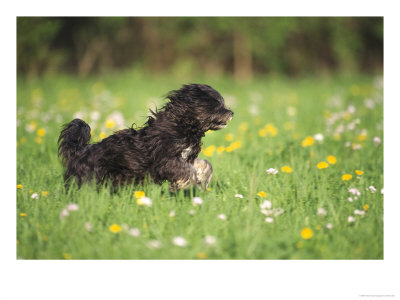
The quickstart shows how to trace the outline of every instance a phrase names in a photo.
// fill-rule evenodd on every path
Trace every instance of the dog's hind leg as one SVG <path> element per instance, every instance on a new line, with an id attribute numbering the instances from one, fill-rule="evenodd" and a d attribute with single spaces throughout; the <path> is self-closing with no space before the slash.
<path id="1" fill-rule="evenodd" d="M 202 188 L 206 189 L 208 186 L 211 180 L 213 172 L 212 166 L 207 160 L 199 159 L 195 159 L 193 165 L 196 171 L 197 185 L 201 188 Z"/>

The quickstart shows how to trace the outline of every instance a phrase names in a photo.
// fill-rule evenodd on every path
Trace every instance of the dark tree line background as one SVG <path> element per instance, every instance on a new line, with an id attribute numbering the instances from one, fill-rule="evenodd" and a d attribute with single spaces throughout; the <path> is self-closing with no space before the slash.
<path id="1" fill-rule="evenodd" d="M 377 17 L 134 17 L 17 17 L 17 69 L 19 75 L 36 76 L 58 72 L 72 72 L 82 76 L 98 73 L 136 67 L 152 73 L 163 73 L 185 71 L 211 74 L 232 74 L 237 80 L 248 79 L 257 74 L 281 73 L 292 76 L 338 72 L 382 72 L 383 64 L 383 17 Z"/>

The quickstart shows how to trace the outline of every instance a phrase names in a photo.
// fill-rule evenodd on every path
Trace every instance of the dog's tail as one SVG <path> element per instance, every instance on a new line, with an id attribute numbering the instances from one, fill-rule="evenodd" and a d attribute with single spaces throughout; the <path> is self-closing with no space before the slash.
<path id="1" fill-rule="evenodd" d="M 90 126 L 82 120 L 78 119 L 73 119 L 69 124 L 64 125 L 58 140 L 58 155 L 62 157 L 63 164 L 65 165 L 80 151 L 86 147 L 91 137 L 90 132 Z"/>

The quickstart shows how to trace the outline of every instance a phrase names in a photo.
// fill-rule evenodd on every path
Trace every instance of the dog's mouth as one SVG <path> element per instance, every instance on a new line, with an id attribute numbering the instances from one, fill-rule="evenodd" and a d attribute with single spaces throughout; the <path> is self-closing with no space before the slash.
<path id="1" fill-rule="evenodd" d="M 233 114 L 234 113 L 230 113 L 229 117 L 225 120 L 223 120 L 215 124 L 215 126 L 213 126 L 213 130 L 217 130 L 222 129 L 226 127 L 228 122 L 232 120 Z"/>

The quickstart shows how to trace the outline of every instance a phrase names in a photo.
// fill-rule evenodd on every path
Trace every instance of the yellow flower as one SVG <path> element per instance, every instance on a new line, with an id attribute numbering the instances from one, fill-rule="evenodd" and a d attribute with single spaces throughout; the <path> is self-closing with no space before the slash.
<path id="1" fill-rule="evenodd" d="M 301 232 L 301 235 L 303 239 L 310 239 L 312 237 L 313 233 L 313 231 L 309 228 L 303 228 Z"/>
<path id="2" fill-rule="evenodd" d="M 23 217 L 27 216 L 27 214 L 25 213 L 20 213 L 20 216 Z"/>
<path id="3" fill-rule="evenodd" d="M 145 197 L 145 192 L 143 191 L 135 191 L 134 193 L 134 197 L 136 197 L 136 199 L 141 199 L 139 198 Z"/>
<path id="4" fill-rule="evenodd" d="M 229 133 L 230 134 L 225 135 L 225 140 L 229 142 L 233 141 L 234 137 L 233 134 Z"/>
<path id="5" fill-rule="evenodd" d="M 21 145 L 25 144 L 27 140 L 26 137 L 22 137 L 20 140 Z"/>
<path id="6" fill-rule="evenodd" d="M 64 253 L 62 254 L 64 259 L 68 260 L 71 259 L 71 255 L 68 253 Z"/>
<path id="7" fill-rule="evenodd" d="M 260 137 L 265 137 L 267 134 L 267 130 L 264 128 L 260 129 L 259 129 L 258 133 Z"/>
<path id="8" fill-rule="evenodd" d="M 357 175 L 361 175 L 360 176 L 364 174 L 364 172 L 360 170 L 355 170 L 355 172 Z"/>
<path id="9" fill-rule="evenodd" d="M 35 140 L 35 141 L 37 144 L 41 144 L 42 142 L 42 138 L 41 137 L 37 137 Z"/>
<path id="10" fill-rule="evenodd" d="M 246 122 L 242 122 L 241 124 L 240 122 L 239 129 L 241 132 L 244 132 L 248 130 L 248 123 Z"/>
<path id="11" fill-rule="evenodd" d="M 217 148 L 214 145 L 206 147 L 204 151 L 204 155 L 208 157 L 211 157 L 216 149 Z"/>
<path id="12" fill-rule="evenodd" d="M 217 153 L 220 154 L 224 152 L 225 151 L 225 147 L 221 146 L 220 145 L 217 149 Z"/>
<path id="13" fill-rule="evenodd" d="M 242 145 L 241 141 L 237 140 L 239 141 L 236 141 L 230 145 L 232 148 L 232 150 L 235 150 L 241 147 Z"/>
<path id="14" fill-rule="evenodd" d="M 367 204 L 366 203 L 363 207 L 364 211 L 367 211 L 369 209 L 369 205 Z"/>
<path id="15" fill-rule="evenodd" d="M 328 167 L 329 166 L 328 163 L 324 162 L 326 161 L 321 161 L 323 162 L 319 162 L 317 165 L 317 168 L 320 169 L 324 169 Z"/>
<path id="16" fill-rule="evenodd" d="M 100 136 L 101 139 L 107 138 L 105 137 L 107 136 L 105 132 L 102 131 L 99 136 Z"/>
<path id="17" fill-rule="evenodd" d="M 17 189 L 22 189 L 23 186 L 21 184 L 17 184 Z"/>
<path id="18" fill-rule="evenodd" d="M 37 133 L 38 136 L 43 137 L 44 136 L 46 132 L 45 129 L 42 128 L 38 130 Z"/>
<path id="19" fill-rule="evenodd" d="M 207 187 L 206 190 L 207 191 L 211 191 L 211 188 Z"/>
<path id="20" fill-rule="evenodd" d="M 264 127 L 268 134 L 270 134 L 272 136 L 276 136 L 278 132 L 278 129 L 272 124 L 268 123 L 268 125 L 267 123 L 265 127 Z"/>
<path id="21" fill-rule="evenodd" d="M 261 191 L 256 194 L 261 197 L 266 197 L 267 196 L 266 192 L 262 191 Z"/>
<path id="22" fill-rule="evenodd" d="M 106 127 L 110 129 L 114 127 L 115 125 L 115 124 L 114 120 L 110 119 L 108 119 L 105 124 Z"/>
<path id="23" fill-rule="evenodd" d="M 111 232 L 116 233 L 120 231 L 121 231 L 122 228 L 120 228 L 122 227 L 116 224 L 114 224 L 110 226 L 109 229 Z"/>
<path id="24" fill-rule="evenodd" d="M 343 176 L 342 174 L 342 179 L 343 181 L 347 181 L 351 179 L 352 179 L 352 175 L 350 174 L 344 174 Z"/>
<path id="25" fill-rule="evenodd" d="M 48 195 L 48 191 L 43 191 L 41 192 L 42 196 L 47 196 Z"/>
<path id="26" fill-rule="evenodd" d="M 311 136 L 307 136 L 302 142 L 302 144 L 301 142 L 302 147 L 307 147 L 313 145 L 314 141 L 314 140 Z"/>
<path id="27" fill-rule="evenodd" d="M 203 252 L 201 252 L 197 254 L 197 258 L 202 259 L 203 259 L 207 258 L 207 254 Z"/>
<path id="28" fill-rule="evenodd" d="M 281 171 L 287 173 L 291 173 L 292 172 L 292 168 L 289 166 L 283 166 L 281 169 Z"/>
<path id="29" fill-rule="evenodd" d="M 362 132 L 357 138 L 358 141 L 364 141 L 366 139 L 367 135 L 367 133 L 366 132 Z"/>
<path id="30" fill-rule="evenodd" d="M 336 164 L 336 160 L 337 161 L 335 156 L 331 155 L 327 157 L 327 160 L 329 164 Z"/>

